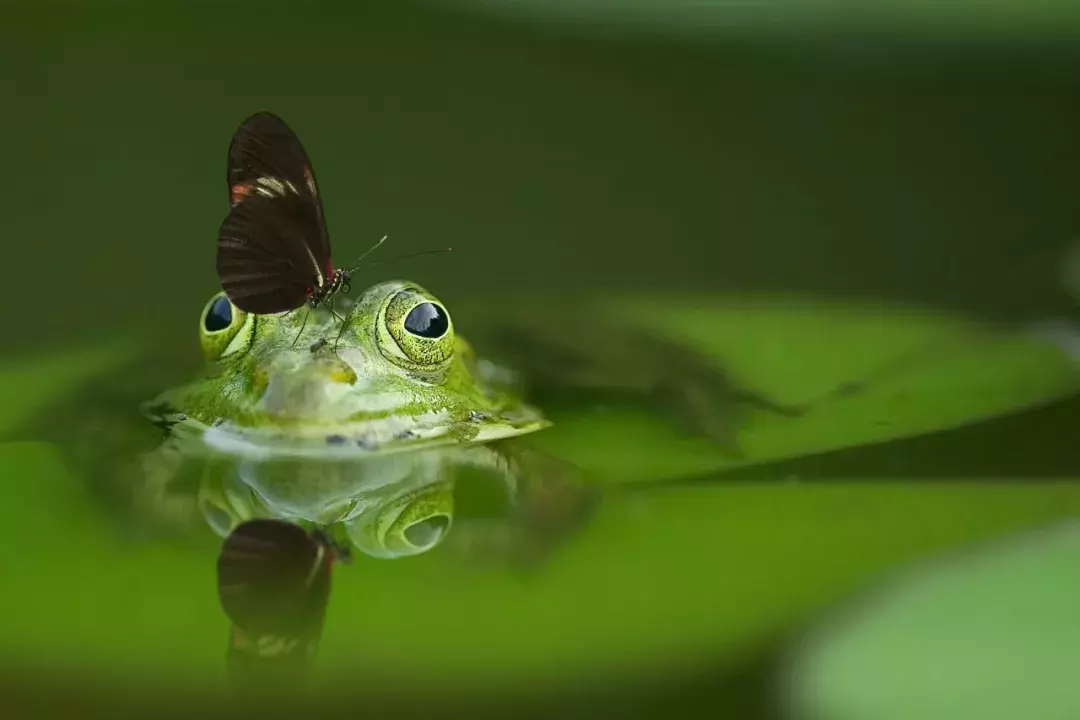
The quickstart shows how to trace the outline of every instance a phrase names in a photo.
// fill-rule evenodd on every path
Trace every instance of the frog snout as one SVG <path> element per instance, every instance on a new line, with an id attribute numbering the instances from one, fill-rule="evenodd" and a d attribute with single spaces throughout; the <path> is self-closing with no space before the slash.
<path id="1" fill-rule="evenodd" d="M 261 398 L 262 408 L 269 412 L 293 416 L 298 418 L 311 417 L 326 418 L 330 406 L 343 394 L 348 394 L 357 380 L 357 374 L 347 363 L 335 358 L 326 358 L 298 367 L 281 369 L 271 375 Z"/>

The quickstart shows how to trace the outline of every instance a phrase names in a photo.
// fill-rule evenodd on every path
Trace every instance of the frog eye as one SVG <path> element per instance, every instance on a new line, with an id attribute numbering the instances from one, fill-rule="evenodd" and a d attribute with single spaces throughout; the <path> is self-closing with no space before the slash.
<path id="1" fill-rule="evenodd" d="M 421 554 L 434 548 L 446 538 L 453 524 L 454 506 L 453 483 L 441 482 L 418 489 L 410 489 L 396 496 L 391 496 L 367 507 L 346 523 L 346 530 L 353 544 L 367 555 L 384 558 L 398 558 Z"/>
<path id="2" fill-rule="evenodd" d="M 413 307 L 405 317 L 403 324 L 404 329 L 413 336 L 433 340 L 441 338 L 449 328 L 449 319 L 444 309 L 435 303 L 424 302 Z"/>
<path id="3" fill-rule="evenodd" d="M 423 373 L 433 373 L 445 369 L 452 359 L 454 344 L 453 326 L 448 312 L 437 299 L 419 288 L 407 288 L 399 291 L 391 297 L 380 314 L 378 325 L 380 348 L 389 359 L 404 368 Z"/>
<path id="4" fill-rule="evenodd" d="M 204 355 L 211 360 L 219 359 L 247 349 L 250 345 L 251 337 L 254 327 L 254 316 L 244 312 L 231 303 L 223 291 L 213 296 L 203 309 L 200 319 L 200 341 Z"/>

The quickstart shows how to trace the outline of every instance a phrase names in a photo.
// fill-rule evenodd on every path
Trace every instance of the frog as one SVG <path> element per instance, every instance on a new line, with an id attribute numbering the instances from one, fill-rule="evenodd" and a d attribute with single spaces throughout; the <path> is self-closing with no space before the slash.
<path id="1" fill-rule="evenodd" d="M 496 537 L 535 555 L 537 532 L 549 540 L 560 521 L 551 515 L 553 507 L 576 519 L 596 496 L 570 467 L 510 441 L 547 428 L 552 423 L 504 382 L 506 370 L 482 359 L 456 328 L 444 303 L 415 282 L 398 280 L 376 283 L 353 300 L 342 299 L 333 313 L 318 309 L 274 315 L 252 315 L 235 306 L 224 292 L 214 293 L 199 313 L 199 345 L 206 364 L 196 377 L 162 391 L 141 406 L 144 416 L 165 435 L 159 446 L 141 455 L 141 478 L 132 485 L 137 512 L 178 527 L 199 516 L 219 537 L 226 537 L 240 523 L 255 518 L 283 518 L 311 528 L 328 528 L 366 556 L 397 559 L 430 551 L 450 537 L 455 518 L 455 488 L 466 475 L 471 485 L 498 485 L 514 522 L 484 518 L 456 534 L 459 547 L 495 547 L 498 543 L 478 536 Z M 535 502 L 544 493 L 561 497 L 560 503 Z"/>

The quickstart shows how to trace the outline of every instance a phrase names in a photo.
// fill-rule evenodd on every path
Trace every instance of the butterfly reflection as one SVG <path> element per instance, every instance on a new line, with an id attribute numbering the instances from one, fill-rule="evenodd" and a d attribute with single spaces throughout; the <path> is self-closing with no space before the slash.
<path id="1" fill-rule="evenodd" d="M 227 537 L 220 552 L 217 567 L 219 600 L 231 623 L 227 659 L 229 681 L 233 688 L 259 690 L 270 687 L 282 690 L 301 689 L 307 682 L 322 633 L 323 621 L 330 594 L 332 566 L 337 562 L 348 562 L 350 558 L 347 550 L 321 531 L 310 532 L 293 523 L 275 519 L 257 519 L 238 524 Z"/>

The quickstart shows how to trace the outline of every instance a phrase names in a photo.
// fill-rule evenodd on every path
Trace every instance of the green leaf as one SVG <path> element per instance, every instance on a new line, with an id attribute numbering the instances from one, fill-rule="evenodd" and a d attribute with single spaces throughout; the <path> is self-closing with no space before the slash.
<path id="1" fill-rule="evenodd" d="M 1073 520 L 1061 526 L 990 543 L 983 547 L 914 567 L 884 584 L 870 599 L 817 629 L 793 664 L 790 693 L 799 718 L 871 718 L 879 720 L 1058 718 L 1080 718 L 1080 689 L 1074 674 L 1080 663 L 1080 624 L 1077 612 L 1080 595 L 1080 526 Z"/>
<path id="2" fill-rule="evenodd" d="M 808 299 L 703 296 L 647 302 L 629 297 L 610 300 L 612 318 L 630 316 L 654 333 L 698 350 L 731 375 L 736 383 L 784 404 L 818 403 L 806 414 L 795 419 L 757 410 L 747 418 L 737 438 L 743 457 L 736 457 L 710 441 L 689 436 L 642 408 L 552 407 L 555 426 L 530 441 L 612 482 L 632 482 L 735 468 L 940 431 L 1034 407 L 1074 394 L 1080 389 L 1080 366 L 1062 347 L 1041 334 L 1022 328 L 1004 328 L 921 309 L 887 305 L 849 304 Z M 828 397 L 837 387 L 861 382 L 859 391 L 846 396 Z"/>

